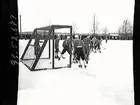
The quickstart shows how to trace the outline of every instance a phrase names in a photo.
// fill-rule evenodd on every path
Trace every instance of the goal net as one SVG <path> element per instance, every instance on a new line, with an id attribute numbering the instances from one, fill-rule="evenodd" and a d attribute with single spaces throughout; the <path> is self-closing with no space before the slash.
<path id="1" fill-rule="evenodd" d="M 68 67 L 72 66 L 71 65 L 71 53 L 70 55 L 67 51 L 65 54 L 63 54 L 62 58 L 59 59 L 59 58 L 61 55 L 62 49 L 63 51 L 63 47 L 62 45 L 67 36 L 72 36 L 71 29 L 72 29 L 71 26 L 67 26 L 67 27 L 58 25 L 56 26 L 52 25 L 54 26 L 50 26 L 41 28 L 36 28 L 33 33 L 27 45 L 21 58 L 22 63 L 26 66 L 31 70 L 37 70 L 54 69 Z M 58 45 L 58 49 L 56 49 L 56 40 L 59 34 L 59 38 L 60 37 Z M 59 51 L 56 51 L 57 50 Z"/>

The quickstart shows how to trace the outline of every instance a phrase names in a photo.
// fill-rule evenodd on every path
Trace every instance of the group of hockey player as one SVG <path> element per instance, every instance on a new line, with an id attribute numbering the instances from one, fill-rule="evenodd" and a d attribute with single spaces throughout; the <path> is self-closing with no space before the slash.
<path id="1" fill-rule="evenodd" d="M 96 53 L 98 50 L 101 54 L 101 50 L 102 40 L 101 38 L 96 38 L 96 36 L 94 36 L 91 40 L 90 36 L 88 36 L 82 40 L 80 39 L 78 35 L 75 35 L 73 39 L 71 40 L 70 41 L 70 36 L 67 36 L 66 40 L 64 40 L 62 45 L 63 47 L 62 53 L 59 49 L 59 42 L 61 38 L 59 34 L 55 40 L 55 58 L 59 60 L 62 58 L 64 59 L 66 58 L 62 55 L 64 55 L 66 51 L 67 52 L 70 54 L 72 51 L 73 63 L 77 63 L 80 65 L 77 65 L 81 68 L 82 66 L 81 59 L 83 63 L 85 68 L 87 67 L 86 64 L 88 64 L 89 58 L 89 54 L 92 52 Z M 39 43 L 43 43 L 44 42 L 40 41 L 39 35 L 36 35 L 35 40 L 34 46 L 35 48 L 35 53 L 36 57 L 38 55 L 40 50 L 40 46 Z M 60 53 L 60 56 L 58 56 L 58 53 Z"/>
<path id="2" fill-rule="evenodd" d="M 89 58 L 90 53 L 92 52 L 96 53 L 98 50 L 101 54 L 101 50 L 102 40 L 101 38 L 96 38 L 96 36 L 95 36 L 91 39 L 90 40 L 90 36 L 88 36 L 82 40 L 81 40 L 77 34 L 76 36 L 75 34 L 74 39 L 70 40 L 70 36 L 67 36 L 66 41 L 65 39 L 62 45 L 63 47 L 62 53 L 59 49 L 59 44 L 60 38 L 59 34 L 55 40 L 55 58 L 59 60 L 62 58 L 65 59 L 65 57 L 63 57 L 63 54 L 67 51 L 70 55 L 71 51 L 73 56 L 73 61 L 74 63 L 78 63 L 79 64 L 78 67 L 82 68 L 82 65 L 81 60 L 82 60 L 84 68 L 88 67 L 87 66 L 86 64 L 88 64 Z M 59 53 L 62 55 L 58 56 L 58 54 Z"/>

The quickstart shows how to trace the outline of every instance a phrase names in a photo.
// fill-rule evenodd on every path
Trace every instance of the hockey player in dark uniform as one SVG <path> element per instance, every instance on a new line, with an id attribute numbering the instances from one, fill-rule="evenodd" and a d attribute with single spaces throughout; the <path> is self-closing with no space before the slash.
<path id="1" fill-rule="evenodd" d="M 97 40 L 95 36 L 94 36 L 91 41 L 92 45 L 92 49 L 91 49 L 95 54 L 96 50 L 95 47 L 97 43 L 97 41 L 95 40 Z"/>
<path id="2" fill-rule="evenodd" d="M 95 44 L 95 52 L 98 50 L 101 54 L 101 45 L 100 47 L 101 43 L 101 40 L 102 42 L 101 38 L 97 38 L 99 39 L 96 39 Z"/>
<path id="3" fill-rule="evenodd" d="M 83 50 L 83 41 L 79 39 L 79 36 L 77 35 L 75 35 L 75 41 L 74 39 L 73 44 L 75 51 L 76 55 L 77 55 L 76 59 L 77 59 L 79 63 L 79 67 L 82 68 L 82 65 L 80 59 L 82 59 L 85 69 L 86 67 L 85 60 L 85 56 Z"/>
<path id="4" fill-rule="evenodd" d="M 57 58 L 59 58 L 58 54 L 59 50 L 59 46 L 60 36 L 59 34 L 55 40 L 55 58 L 59 59 Z"/>
<path id="5" fill-rule="evenodd" d="M 106 37 L 105 39 L 107 44 L 108 38 Z"/>
<path id="6" fill-rule="evenodd" d="M 67 36 L 67 39 L 63 42 L 62 47 L 63 45 L 63 49 L 60 56 L 58 60 L 60 60 L 61 57 L 64 58 L 63 55 L 66 51 L 70 54 L 70 43 L 71 45 L 70 40 L 70 36 Z"/>
<path id="7" fill-rule="evenodd" d="M 38 56 L 41 49 L 40 44 L 41 43 L 43 43 L 43 41 L 40 41 L 40 37 L 37 33 L 35 37 L 34 48 L 34 53 L 36 57 Z"/>
<path id="8" fill-rule="evenodd" d="M 87 36 L 87 37 L 83 39 L 83 50 L 85 55 L 86 63 L 88 63 L 89 57 L 90 45 L 90 36 Z"/>
<path id="9" fill-rule="evenodd" d="M 75 39 L 73 39 L 72 42 L 72 49 L 73 59 L 73 63 L 78 63 L 78 59 L 77 61 L 76 57 L 77 59 L 77 55 L 75 51 L 76 48 L 74 48 L 74 44 L 73 43 Z"/>
<path id="10" fill-rule="evenodd" d="M 90 52 L 94 51 L 93 50 L 93 43 L 91 39 L 90 44 Z"/>

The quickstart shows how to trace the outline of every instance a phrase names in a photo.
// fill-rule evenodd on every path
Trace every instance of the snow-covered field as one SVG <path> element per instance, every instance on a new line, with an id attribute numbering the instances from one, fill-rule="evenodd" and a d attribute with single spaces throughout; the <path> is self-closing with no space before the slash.
<path id="1" fill-rule="evenodd" d="M 103 47 L 107 48 L 106 49 L 102 49 L 102 53 L 91 53 L 90 56 L 90 60 L 87 68 L 85 69 L 80 69 L 75 66 L 77 65 L 73 65 L 72 68 L 52 70 L 38 71 L 33 71 L 35 72 L 28 70 L 20 61 L 19 64 L 19 83 L 18 100 L 18 104 L 16 105 L 134 105 L 134 101 L 133 68 L 133 50 L 132 46 L 133 42 L 131 41 L 116 41 L 118 40 L 112 41 L 113 40 L 107 42 L 107 44 L 103 42 Z M 23 40 L 20 40 L 19 43 L 20 51 L 19 49 L 20 57 L 25 47 L 27 43 Z"/>

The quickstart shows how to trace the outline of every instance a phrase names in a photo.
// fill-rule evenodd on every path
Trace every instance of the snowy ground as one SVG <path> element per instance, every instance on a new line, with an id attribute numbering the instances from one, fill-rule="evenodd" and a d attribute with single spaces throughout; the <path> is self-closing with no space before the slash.
<path id="1" fill-rule="evenodd" d="M 108 41 L 108 43 L 107 44 L 103 43 L 103 46 L 107 49 L 102 49 L 102 53 L 91 53 L 90 58 L 90 60 L 87 68 L 85 69 L 80 69 L 75 66 L 77 65 L 73 65 L 72 68 L 65 69 L 38 71 L 32 72 L 27 69 L 20 61 L 19 64 L 19 83 L 18 100 L 18 104 L 16 105 L 134 105 L 133 74 L 133 55 L 132 46 L 133 42 L 131 41 Z M 19 43 L 20 48 L 19 52 L 21 57 L 25 45 L 24 40 Z"/>

